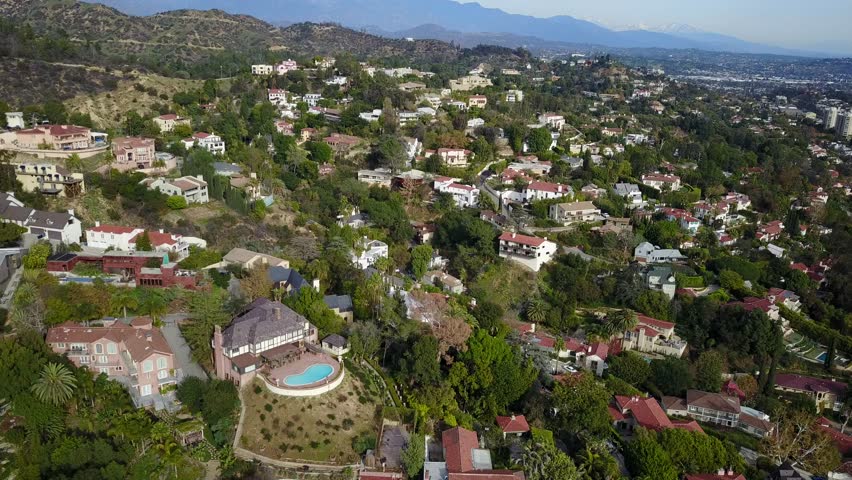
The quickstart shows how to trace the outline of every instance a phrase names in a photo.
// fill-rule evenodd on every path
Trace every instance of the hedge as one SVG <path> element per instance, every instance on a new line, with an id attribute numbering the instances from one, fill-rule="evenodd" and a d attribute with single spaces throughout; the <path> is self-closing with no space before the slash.
<path id="1" fill-rule="evenodd" d="M 852 354 L 852 336 L 844 335 L 837 331 L 828 327 L 819 324 L 807 318 L 803 315 L 795 312 L 783 306 L 780 306 L 780 312 L 783 318 L 787 319 L 792 327 L 795 331 L 820 343 L 827 345 L 831 343 L 831 340 L 835 340 L 835 349 L 848 354 Z"/>
<path id="2" fill-rule="evenodd" d="M 681 274 L 675 274 L 676 282 L 678 288 L 704 288 L 705 284 L 703 276 L 693 276 Z"/>

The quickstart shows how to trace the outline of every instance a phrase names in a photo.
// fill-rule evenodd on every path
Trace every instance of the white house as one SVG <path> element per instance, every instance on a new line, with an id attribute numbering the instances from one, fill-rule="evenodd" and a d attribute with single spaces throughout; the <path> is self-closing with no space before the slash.
<path id="1" fill-rule="evenodd" d="M 434 187 L 436 191 L 450 194 L 459 208 L 477 207 L 479 203 L 480 190 L 473 186 L 456 183 L 455 179 L 440 177 L 435 180 Z"/>
<path id="2" fill-rule="evenodd" d="M 546 113 L 539 115 L 538 122 L 555 130 L 561 130 L 564 126 L 566 122 L 564 116 L 553 113 Z"/>
<path id="3" fill-rule="evenodd" d="M 403 137 L 403 143 L 405 147 L 407 156 L 408 156 L 409 160 L 413 160 L 417 155 L 419 155 L 422 149 L 422 143 L 417 138 L 413 137 Z"/>
<path id="4" fill-rule="evenodd" d="M 527 202 L 560 198 L 574 195 L 573 188 L 569 185 L 558 184 L 549 182 L 539 181 L 534 181 L 527 185 L 524 190 L 524 200 Z"/>
<path id="5" fill-rule="evenodd" d="M 670 263 L 685 260 L 686 258 L 678 249 L 662 249 L 647 242 L 643 242 L 636 247 L 634 251 L 634 257 L 638 262 L 643 264 L 648 263 Z"/>
<path id="6" fill-rule="evenodd" d="M 172 132 L 177 125 L 190 125 L 190 120 L 182 117 L 176 114 L 164 114 L 153 119 L 161 132 L 165 133 Z"/>
<path id="7" fill-rule="evenodd" d="M 266 64 L 251 65 L 251 71 L 253 75 L 271 75 L 274 70 L 274 66 Z"/>
<path id="8" fill-rule="evenodd" d="M 226 146 L 225 143 L 220 136 L 213 134 L 209 134 L 205 132 L 197 132 L 192 135 L 192 137 L 181 140 L 187 149 L 197 146 L 210 152 L 217 155 L 224 154 L 226 150 Z"/>
<path id="9" fill-rule="evenodd" d="M 676 283 L 676 279 L 671 268 L 667 266 L 652 267 L 645 275 L 645 282 L 649 289 L 663 292 L 670 300 L 674 298 L 677 288 Z"/>
<path id="10" fill-rule="evenodd" d="M 209 202 L 208 187 L 202 176 L 186 176 L 175 179 L 153 178 L 147 178 L 139 182 L 145 185 L 150 189 L 159 191 L 170 196 L 181 196 L 185 198 L 188 204 L 196 203 L 203 204 Z"/>
<path id="11" fill-rule="evenodd" d="M 662 190 L 667 187 L 669 191 L 676 191 L 681 189 L 681 180 L 679 176 L 675 175 L 667 175 L 656 173 L 654 174 L 650 174 L 642 175 L 641 179 L 643 184 L 657 190 Z"/>
<path id="12" fill-rule="evenodd" d="M 81 222 L 75 217 L 73 209 L 66 212 L 50 212 L 37 210 L 27 207 L 10 193 L 0 193 L 0 223 L 12 223 L 26 229 L 29 234 L 35 235 L 52 243 L 63 243 L 67 245 L 80 243 L 82 235 Z"/>
<path id="13" fill-rule="evenodd" d="M 387 244 L 378 240 L 371 240 L 364 236 L 359 243 L 358 248 L 351 255 L 351 259 L 360 269 L 365 269 L 371 266 L 381 258 L 388 258 L 389 248 Z"/>
<path id="14" fill-rule="evenodd" d="M 382 113 L 382 109 L 375 109 L 369 112 L 363 112 L 359 114 L 359 118 L 368 122 L 379 121 L 381 117 Z"/>
<path id="15" fill-rule="evenodd" d="M 6 121 L 8 129 L 26 129 L 26 124 L 24 118 L 23 112 L 6 112 Z"/>
<path id="16" fill-rule="evenodd" d="M 322 99 L 322 95 L 318 93 L 308 93 L 304 95 L 303 100 L 306 103 L 311 107 L 316 107 L 321 99 Z"/>
<path id="17" fill-rule="evenodd" d="M 567 225 L 582 222 L 593 222 L 602 219 L 600 210 L 590 201 L 583 201 L 579 202 L 565 203 L 555 204 L 550 206 L 550 218 L 555 221 Z"/>
<path id="18" fill-rule="evenodd" d="M 480 118 L 474 118 L 469 120 L 468 119 L 467 126 L 469 128 L 476 128 L 481 127 L 485 125 L 485 120 Z"/>
<path id="19" fill-rule="evenodd" d="M 643 315 L 639 315 L 637 325 L 633 330 L 623 333 L 622 350 L 634 350 L 647 353 L 656 353 L 681 358 L 688 344 L 674 334 L 675 324 L 648 317 Z"/>
<path id="20" fill-rule="evenodd" d="M 480 108 L 484 108 L 487 104 L 487 97 L 484 95 L 474 95 L 470 97 L 469 96 L 468 105 L 469 108 L 475 107 Z"/>
<path id="21" fill-rule="evenodd" d="M 277 103 L 282 102 L 287 103 L 287 91 L 283 89 L 268 89 L 268 100 L 273 103 Z"/>
<path id="22" fill-rule="evenodd" d="M 633 207 L 639 206 L 643 203 L 641 190 L 639 188 L 637 184 L 621 183 L 616 183 L 613 188 L 615 194 L 624 198 L 627 200 L 627 205 Z"/>
<path id="23" fill-rule="evenodd" d="M 556 253 L 557 245 L 543 238 L 535 237 L 509 232 L 504 232 L 499 238 L 499 255 L 503 257 L 524 265 L 536 272 L 540 270 L 541 266 L 550 261 Z"/>
<path id="24" fill-rule="evenodd" d="M 505 95 L 505 101 L 509 103 L 518 103 L 523 102 L 524 96 L 524 92 L 521 90 L 508 90 Z"/>
<path id="25" fill-rule="evenodd" d="M 136 251 L 139 237 L 145 230 L 141 228 L 112 225 L 102 225 L 97 221 L 95 226 L 86 230 L 86 244 L 90 247 L 123 251 Z M 194 237 L 187 237 L 177 234 L 172 234 L 160 230 L 147 232 L 152 248 L 157 251 L 176 253 L 176 257 L 171 260 L 179 260 L 189 255 L 191 245 L 206 249 L 207 241 Z"/>

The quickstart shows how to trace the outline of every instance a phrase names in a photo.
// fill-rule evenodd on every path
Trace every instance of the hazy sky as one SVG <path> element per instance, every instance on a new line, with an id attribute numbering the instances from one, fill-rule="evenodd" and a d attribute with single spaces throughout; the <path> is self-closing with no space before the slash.
<path id="1" fill-rule="evenodd" d="M 674 23 L 687 24 L 703 30 L 732 35 L 751 41 L 793 48 L 829 50 L 849 52 L 852 48 L 852 0 L 602 0 L 477 0 L 483 6 L 499 8 L 512 13 L 519 13 L 543 17 L 558 15 L 568 15 L 598 22 L 608 26 L 635 25 L 644 24 L 652 27 Z"/>

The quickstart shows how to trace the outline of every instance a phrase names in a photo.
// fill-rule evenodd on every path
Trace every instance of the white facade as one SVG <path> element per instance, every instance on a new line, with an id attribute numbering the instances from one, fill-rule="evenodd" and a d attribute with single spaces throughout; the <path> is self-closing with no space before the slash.
<path id="1" fill-rule="evenodd" d="M 509 232 L 504 232 L 499 239 L 499 255 L 503 257 L 524 265 L 534 271 L 539 271 L 542 265 L 552 260 L 558 247 L 555 243 L 541 238 L 528 236 Z"/>
<path id="2" fill-rule="evenodd" d="M 268 89 L 268 100 L 273 103 L 287 103 L 287 91 L 282 89 Z"/>
<path id="3" fill-rule="evenodd" d="M 643 175 L 641 179 L 643 184 L 657 190 L 662 190 L 667 187 L 671 191 L 676 191 L 681 189 L 681 181 L 680 177 L 673 175 L 651 174 L 647 175 Z"/>
<path id="4" fill-rule="evenodd" d="M 565 120 L 564 116 L 550 113 L 546 113 L 539 116 L 538 119 L 539 123 L 547 126 L 555 130 L 561 130 L 565 124 Z"/>
<path id="5" fill-rule="evenodd" d="M 505 95 L 505 101 L 509 103 L 521 103 L 524 99 L 524 92 L 521 90 L 508 90 Z"/>
<path id="6" fill-rule="evenodd" d="M 280 76 L 284 75 L 288 72 L 298 70 L 298 64 L 293 60 L 289 59 L 276 65 L 275 66 L 275 70 L 276 74 Z"/>
<path id="7" fill-rule="evenodd" d="M 446 148 L 438 149 L 437 154 L 443 163 L 449 166 L 467 166 L 471 152 L 464 149 Z"/>
<path id="8" fill-rule="evenodd" d="M 591 201 L 582 201 L 584 202 L 563 203 L 550 206 L 550 218 L 555 221 L 567 225 L 582 222 L 593 222 L 601 219 L 601 212 Z"/>
<path id="9" fill-rule="evenodd" d="M 644 242 L 639 244 L 634 251 L 634 258 L 640 263 L 669 263 L 683 260 L 686 258 L 678 249 L 661 249 L 648 242 Z"/>
<path id="10" fill-rule="evenodd" d="M 524 190 L 524 201 L 529 202 L 561 198 L 574 195 L 573 188 L 569 185 L 556 184 L 548 182 L 531 182 Z"/>
<path id="11" fill-rule="evenodd" d="M 225 143 L 220 136 L 213 134 L 208 134 L 204 132 L 194 133 L 191 138 L 182 140 L 187 149 L 197 146 L 206 150 L 213 154 L 220 155 L 225 153 L 226 149 Z"/>
<path id="12" fill-rule="evenodd" d="M 617 183 L 614 186 L 614 193 L 626 199 L 628 205 L 633 207 L 641 205 L 643 203 L 641 190 L 639 188 L 637 184 Z"/>
<path id="13" fill-rule="evenodd" d="M 363 237 L 359 245 L 360 253 L 354 252 L 352 253 L 351 258 L 352 262 L 362 269 L 365 269 L 375 264 L 375 262 L 381 258 L 388 258 L 389 248 L 386 243 L 376 240 L 371 240 L 366 237 Z"/>
<path id="14" fill-rule="evenodd" d="M 271 75 L 275 69 L 272 65 L 262 64 L 261 64 L 251 66 L 251 71 L 253 75 Z"/>
<path id="15" fill-rule="evenodd" d="M 304 95 L 303 100 L 306 103 L 311 107 L 316 107 L 321 99 L 322 99 L 322 95 L 317 93 L 309 93 Z"/>
<path id="16" fill-rule="evenodd" d="M 434 185 L 435 191 L 451 194 L 458 208 L 466 208 L 477 207 L 479 203 L 480 191 L 477 187 L 456 183 L 455 179 L 442 179 L 435 181 Z"/>
<path id="17" fill-rule="evenodd" d="M 208 186 L 201 176 L 196 177 L 190 176 L 185 176 L 173 180 L 161 178 L 151 179 L 146 179 L 141 182 L 146 185 L 149 189 L 155 189 L 169 196 L 181 196 L 185 198 L 188 204 L 198 203 L 201 204 L 209 203 Z"/>
<path id="18" fill-rule="evenodd" d="M 6 121 L 8 129 L 25 129 L 26 127 L 24 117 L 22 112 L 6 112 Z"/>

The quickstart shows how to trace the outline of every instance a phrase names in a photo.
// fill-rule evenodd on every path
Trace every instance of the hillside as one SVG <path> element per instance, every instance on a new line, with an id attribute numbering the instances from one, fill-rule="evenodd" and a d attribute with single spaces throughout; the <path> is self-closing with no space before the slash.
<path id="1" fill-rule="evenodd" d="M 472 54 L 444 42 L 433 40 L 410 42 L 371 35 L 331 24 L 302 23 L 280 28 L 247 15 L 232 15 L 219 10 L 179 10 L 142 17 L 127 15 L 107 6 L 68 0 L 0 0 L 0 15 L 10 24 L 20 29 L 25 24 L 47 39 L 68 48 L 70 56 L 78 62 L 117 66 L 143 67 L 169 75 L 207 77 L 235 71 L 251 63 L 265 60 L 271 51 L 302 58 L 320 54 L 351 53 L 361 58 L 404 57 L 412 62 L 443 62 L 455 60 Z M 12 38 L 0 46 L 0 55 L 17 56 L 16 38 Z"/>
<path id="2" fill-rule="evenodd" d="M 43 102 L 47 99 L 65 100 L 80 95 L 97 95 L 112 91 L 124 76 L 121 72 L 109 73 L 100 68 L 81 65 L 61 64 L 31 60 L 0 57 L 0 76 L 3 80 L 0 84 L 0 99 L 12 105 L 21 106 Z"/>

